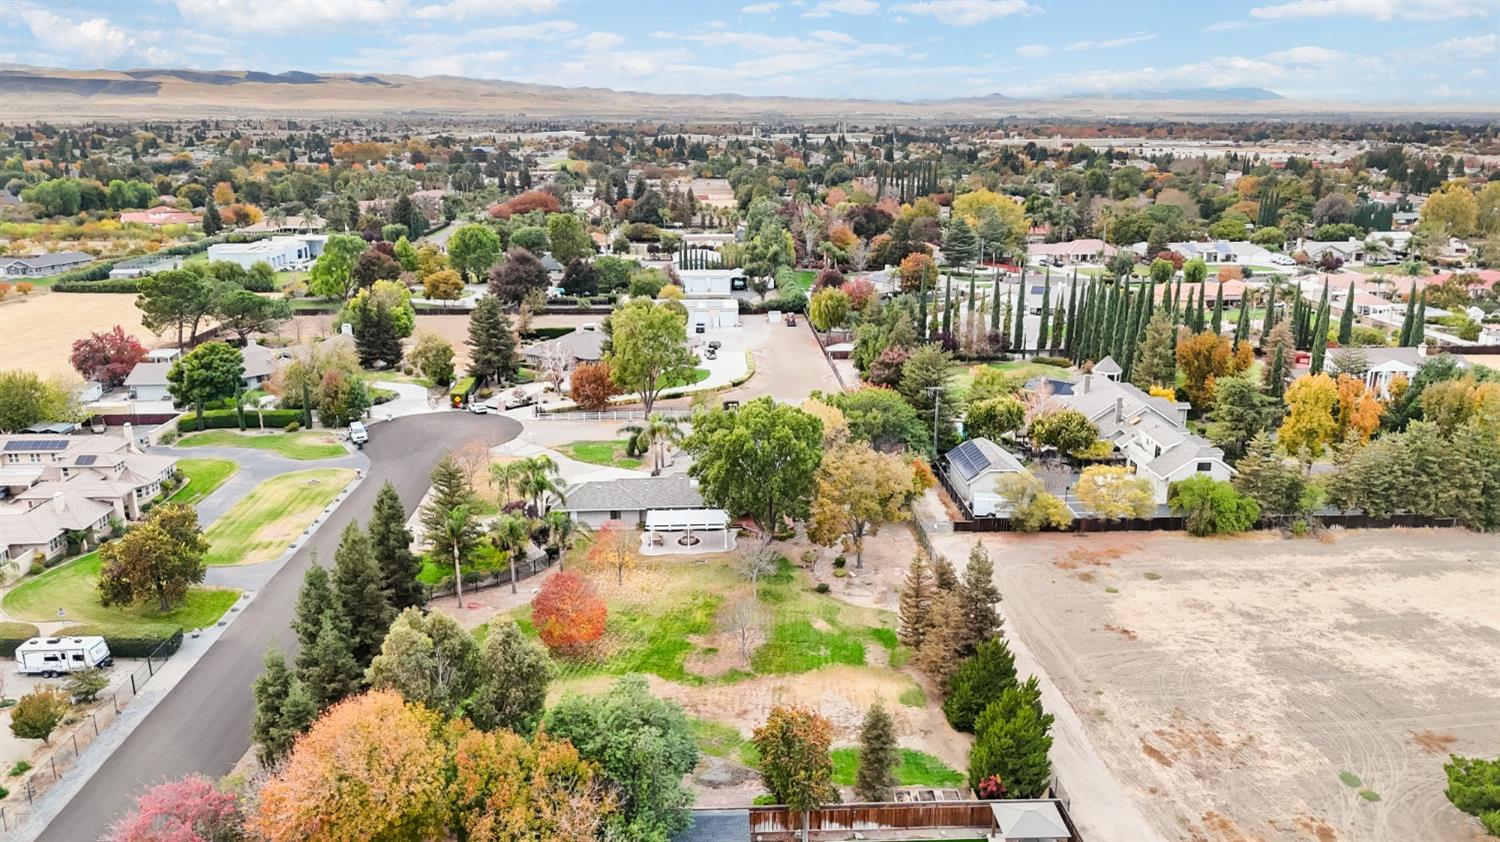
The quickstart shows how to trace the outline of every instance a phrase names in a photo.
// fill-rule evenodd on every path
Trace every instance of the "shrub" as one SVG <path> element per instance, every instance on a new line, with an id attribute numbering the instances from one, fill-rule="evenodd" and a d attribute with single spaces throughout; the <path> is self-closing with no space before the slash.
<path id="1" fill-rule="evenodd" d="M 294 421 L 300 423 L 302 416 L 301 410 L 278 409 L 258 412 L 246 409 L 244 416 L 247 429 L 258 429 L 263 418 L 266 429 L 283 428 Z M 204 411 L 203 416 L 203 429 L 237 429 L 240 425 L 234 409 Z M 198 430 L 195 418 L 190 414 L 177 420 L 177 429 L 180 434 Z"/>
<path id="2" fill-rule="evenodd" d="M 80 281 L 60 281 L 52 284 L 53 292 L 68 293 L 138 293 L 137 279 L 114 279 L 112 280 Z"/>
<path id="3" fill-rule="evenodd" d="M 820 582 L 814 587 L 815 592 L 822 594 L 826 594 L 830 592 L 830 587 L 828 583 L 824 582 Z"/>
<path id="4" fill-rule="evenodd" d="M 1066 358 L 1046 356 L 1040 356 L 1032 359 L 1032 362 L 1043 365 L 1064 368 L 1071 367 L 1072 361 Z"/>
<path id="5" fill-rule="evenodd" d="M 8 777 L 17 777 L 32 769 L 32 764 L 25 760 L 18 760 L 11 768 L 8 773 Z"/>
<path id="6" fill-rule="evenodd" d="M 33 283 L 23 281 L 16 284 L 15 291 L 22 296 L 28 296 L 35 288 Z"/>
<path id="7" fill-rule="evenodd" d="M 39 630 L 35 625 L 19 622 L 0 622 L 0 657 L 13 657 L 16 649 L 23 642 L 39 635 Z M 31 572 L 40 572 L 44 567 L 33 560 L 33 565 L 36 569 Z"/>
<path id="8" fill-rule="evenodd" d="M 183 637 L 181 629 L 171 629 L 165 626 L 157 626 L 155 635 L 149 631 L 128 635 L 118 635 L 110 629 L 87 625 L 74 625 L 58 630 L 55 634 L 60 637 L 75 636 L 103 636 L 113 656 L 117 658 L 145 658 L 151 655 L 161 659 L 175 653 L 181 644 Z"/>
<path id="9" fill-rule="evenodd" d="M 67 694 L 58 687 L 39 687 L 21 697 L 11 711 L 11 731 L 16 737 L 24 739 L 41 739 L 46 744 L 51 734 L 62 721 L 70 706 Z"/>
<path id="10" fill-rule="evenodd" d="M 291 421 L 284 426 L 284 431 L 288 433 L 293 433 L 298 432 L 301 428 L 301 423 L 298 421 Z"/>
<path id="11" fill-rule="evenodd" d="M 108 684 L 108 678 L 103 671 L 96 668 L 71 673 L 66 683 L 65 687 L 76 703 L 90 703 L 96 700 L 97 696 Z"/>
<path id="12" fill-rule="evenodd" d="M 1259 517 L 1260 507 L 1256 501 L 1238 492 L 1230 483 L 1213 479 L 1206 475 L 1196 475 L 1171 485 L 1169 505 L 1185 517 L 1187 530 L 1194 535 L 1231 534 L 1251 529 Z"/>

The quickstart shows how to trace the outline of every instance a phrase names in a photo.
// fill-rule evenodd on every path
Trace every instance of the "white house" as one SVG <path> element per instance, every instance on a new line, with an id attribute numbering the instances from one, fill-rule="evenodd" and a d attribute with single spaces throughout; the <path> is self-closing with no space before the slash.
<path id="1" fill-rule="evenodd" d="M 740 325 L 737 299 L 730 298 L 721 299 L 705 298 L 688 298 L 681 301 L 688 311 L 687 325 L 690 332 L 699 332 L 700 326 L 705 331 L 732 328 Z"/>
<path id="2" fill-rule="evenodd" d="M 1369 366 L 1364 375 L 1367 387 L 1384 397 L 1388 397 L 1391 383 L 1397 377 L 1404 377 L 1409 383 L 1427 359 L 1428 355 L 1425 344 L 1414 347 L 1374 347 L 1362 348 Z M 1469 365 L 1462 357 L 1454 356 L 1459 368 L 1465 368 Z"/>
<path id="3" fill-rule="evenodd" d="M 292 236 L 279 236 L 253 242 L 241 243 L 222 243 L 209 246 L 207 254 L 211 261 L 226 261 L 235 263 L 247 269 L 258 262 L 266 262 L 279 271 L 291 270 L 308 264 L 321 255 L 327 236 L 314 234 L 304 234 Z"/>
<path id="4" fill-rule="evenodd" d="M 678 269 L 677 272 L 684 294 L 689 297 L 729 297 L 736 286 L 736 280 L 740 281 L 738 287 L 744 289 L 744 271 L 739 269 Z"/>
<path id="5" fill-rule="evenodd" d="M 965 441 L 946 454 L 947 475 L 954 489 L 965 502 L 974 516 L 992 516 L 1005 507 L 998 493 L 998 485 L 1001 478 L 1007 475 L 1027 473 L 1026 469 L 1014 455 L 984 436 Z"/>
<path id="6" fill-rule="evenodd" d="M 124 382 L 132 401 L 170 401 L 168 374 L 180 352 L 176 349 L 158 349 L 148 354 L 148 360 L 137 364 L 131 371 Z M 244 369 L 243 384 L 247 390 L 257 388 L 270 378 L 279 362 L 287 356 L 285 349 L 273 349 L 252 341 L 241 349 Z"/>
<path id="7" fill-rule="evenodd" d="M 1323 242 L 1299 239 L 1293 252 L 1304 252 L 1309 261 L 1315 264 L 1321 262 L 1326 255 L 1332 255 L 1345 264 L 1363 263 L 1367 252 L 1366 242 L 1351 237 L 1349 240 L 1340 242 Z"/>
<path id="8" fill-rule="evenodd" d="M 1028 246 L 1027 255 L 1029 261 L 1036 264 L 1051 263 L 1055 265 L 1079 263 L 1103 263 L 1116 253 L 1116 247 L 1106 243 L 1101 239 L 1078 239 L 1065 242 L 1035 244 Z"/>
<path id="9" fill-rule="evenodd" d="M 1247 241 L 1235 241 L 1217 240 L 1209 242 L 1169 242 L 1167 248 L 1189 260 L 1197 258 L 1210 265 L 1268 265 L 1277 254 L 1264 247 Z"/>

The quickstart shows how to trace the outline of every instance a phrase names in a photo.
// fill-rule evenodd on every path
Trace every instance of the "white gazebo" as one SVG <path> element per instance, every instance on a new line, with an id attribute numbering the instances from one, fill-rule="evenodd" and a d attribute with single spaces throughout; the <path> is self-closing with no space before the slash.
<path id="1" fill-rule="evenodd" d="M 670 510 L 647 510 L 641 540 L 641 551 L 643 555 L 700 554 L 732 551 L 737 543 L 728 513 L 718 509 L 674 509 Z"/>

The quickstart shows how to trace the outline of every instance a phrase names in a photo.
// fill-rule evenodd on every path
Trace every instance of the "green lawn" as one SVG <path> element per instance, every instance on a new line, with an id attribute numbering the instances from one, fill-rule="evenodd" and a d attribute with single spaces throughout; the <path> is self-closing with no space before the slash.
<path id="1" fill-rule="evenodd" d="M 239 598 L 236 590 L 194 587 L 182 603 L 166 613 L 157 613 L 155 606 L 101 607 L 97 599 L 97 578 L 101 563 L 96 551 L 50 569 L 24 582 L 4 596 L 3 607 L 7 614 L 20 619 L 32 621 L 53 621 L 64 619 L 69 622 L 88 625 L 99 633 L 114 636 L 169 636 L 174 630 L 210 627 Z M 58 608 L 66 610 L 66 617 L 59 617 Z"/>
<path id="2" fill-rule="evenodd" d="M 639 468 L 643 462 L 641 458 L 626 456 L 627 439 L 601 441 L 583 441 L 562 445 L 556 449 L 573 459 L 590 464 L 630 469 Z"/>
<path id="3" fill-rule="evenodd" d="M 194 505 L 202 500 L 214 491 L 239 469 L 233 461 L 221 459 L 180 459 L 177 464 L 177 468 L 186 478 L 186 484 L 180 487 L 166 502 Z"/>
<path id="4" fill-rule="evenodd" d="M 400 371 L 382 370 L 378 371 L 365 368 L 364 373 L 367 380 L 375 382 L 389 382 L 418 385 L 428 389 L 435 389 L 435 384 L 425 378 L 406 374 Z"/>
<path id="5" fill-rule="evenodd" d="M 246 434 L 233 430 L 211 430 L 187 435 L 178 441 L 177 445 L 183 447 L 195 447 L 202 446 L 247 448 L 271 451 L 287 458 L 301 460 L 311 460 L 340 457 L 348 452 L 331 433 L 319 431 L 301 431 L 294 433 Z"/>
<path id="6" fill-rule="evenodd" d="M 356 476 L 352 469 L 316 469 L 283 474 L 263 482 L 216 521 L 204 534 L 212 546 L 205 559 L 210 566 L 262 562 L 274 559 L 311 524 L 318 513 Z"/>
<path id="7" fill-rule="evenodd" d="M 775 293 L 779 297 L 789 296 L 799 292 L 806 294 L 816 281 L 817 271 L 804 269 L 795 271 L 795 281 L 783 288 L 778 288 Z"/>
<path id="8" fill-rule="evenodd" d="M 973 369 L 977 366 L 986 365 L 1001 371 L 1010 377 L 1023 382 L 1038 376 L 1072 381 L 1077 375 L 1073 369 L 1048 365 L 1027 361 L 1011 361 L 992 363 L 955 363 L 952 368 L 954 375 L 952 382 L 955 388 L 966 391 L 973 382 Z"/>
<path id="9" fill-rule="evenodd" d="M 686 378 L 668 378 L 663 381 L 663 388 L 669 389 L 696 384 L 708 378 L 711 372 L 705 368 L 699 367 L 694 369 Z"/>
<path id="10" fill-rule="evenodd" d="M 900 749 L 900 762 L 896 770 L 897 784 L 903 786 L 924 786 L 937 787 L 958 785 L 965 782 L 965 776 L 949 767 L 936 757 L 922 752 L 909 749 Z M 859 761 L 859 749 L 852 747 L 834 749 L 830 753 L 833 764 L 833 778 L 835 783 L 842 786 L 850 786 L 854 784 Z"/>

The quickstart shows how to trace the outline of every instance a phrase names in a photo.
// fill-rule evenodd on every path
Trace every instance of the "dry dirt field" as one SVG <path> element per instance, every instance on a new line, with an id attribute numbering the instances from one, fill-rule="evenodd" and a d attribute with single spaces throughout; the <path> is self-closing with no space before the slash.
<path id="1" fill-rule="evenodd" d="M 1466 840 L 1484 838 L 1478 824 L 1446 803 L 1442 767 L 1448 752 L 1494 758 L 1500 749 L 1500 541 L 1455 530 L 1373 530 L 1337 534 L 1328 542 L 1263 535 L 1216 541 L 1164 535 L 985 536 L 1004 596 L 1007 634 L 1022 636 L 1075 709 L 1109 767 L 1152 823 L 1169 839 L 1227 842 L 1242 840 Z M 970 539 L 961 535 L 942 540 L 957 561 Z"/>
<path id="2" fill-rule="evenodd" d="M 158 342 L 157 337 L 141 324 L 139 311 L 134 304 L 135 296 L 130 294 L 67 294 L 37 291 L 23 298 L 13 293 L 0 303 L 0 370 L 25 369 L 44 377 L 59 375 L 74 376 L 68 362 L 72 343 L 92 331 L 105 331 L 118 324 L 149 347 Z"/>

